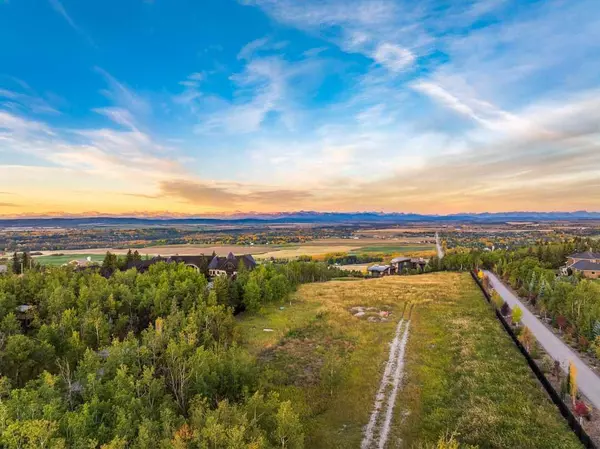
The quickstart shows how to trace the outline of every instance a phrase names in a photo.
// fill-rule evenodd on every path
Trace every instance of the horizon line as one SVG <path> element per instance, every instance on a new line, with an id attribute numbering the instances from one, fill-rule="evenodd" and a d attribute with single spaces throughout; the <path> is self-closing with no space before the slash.
<path id="1" fill-rule="evenodd" d="M 262 219 L 259 217 L 271 218 L 283 218 L 301 214 L 318 216 L 333 215 L 378 215 L 383 217 L 388 216 L 402 216 L 413 215 L 425 217 L 441 217 L 500 215 L 508 215 L 512 214 L 527 215 L 541 214 L 548 215 L 566 215 L 583 214 L 600 216 L 600 211 L 576 210 L 570 211 L 554 210 L 550 211 L 528 210 L 514 210 L 491 212 L 487 211 L 481 212 L 435 213 L 367 211 L 327 211 L 300 210 L 291 212 L 257 212 L 253 211 L 245 212 L 239 211 L 231 212 L 199 214 L 172 213 L 167 211 L 161 212 L 135 212 L 119 214 L 99 212 L 71 213 L 61 212 L 42 214 L 20 214 L 0 215 L 0 220 L 20 220 L 35 219 L 39 220 L 64 219 L 142 219 L 165 220 L 206 219 L 225 220 L 229 219 L 236 220 L 247 218 Z"/>

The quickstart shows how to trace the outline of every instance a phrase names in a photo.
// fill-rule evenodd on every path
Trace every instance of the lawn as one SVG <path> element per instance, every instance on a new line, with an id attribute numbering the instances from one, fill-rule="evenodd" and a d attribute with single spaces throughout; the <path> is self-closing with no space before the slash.
<path id="1" fill-rule="evenodd" d="M 524 360 L 502 329 L 468 274 L 435 273 L 418 276 L 400 276 L 350 282 L 335 281 L 302 286 L 289 304 L 265 309 L 261 315 L 239 316 L 240 330 L 244 343 L 258 359 L 266 386 L 276 389 L 281 396 L 292 400 L 301 413 L 306 428 L 306 448 L 360 448 L 363 429 L 368 421 L 396 325 L 407 305 L 414 304 L 407 350 L 405 383 L 397 399 L 389 447 L 419 448 L 427 447 L 447 432 L 456 432 L 461 442 L 487 448 L 580 448 L 579 443 L 535 379 Z M 349 309 L 356 306 L 391 310 L 391 319 L 386 322 L 371 322 L 353 316 Z"/>
<path id="2" fill-rule="evenodd" d="M 35 257 L 34 261 L 42 265 L 46 265 L 59 266 L 74 260 L 85 259 L 90 256 L 92 261 L 100 263 L 104 260 L 105 254 L 68 254 L 64 255 L 50 255 Z"/>

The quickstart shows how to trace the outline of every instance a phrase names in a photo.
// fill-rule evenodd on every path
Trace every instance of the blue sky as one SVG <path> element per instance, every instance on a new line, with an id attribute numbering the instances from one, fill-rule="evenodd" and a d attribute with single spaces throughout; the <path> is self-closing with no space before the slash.
<path id="1" fill-rule="evenodd" d="M 460 0 L 456 1 L 314 0 L 167 1 L 163 0 L 0 0 L 0 113 L 0 215 L 86 213 L 198 215 L 233 211 L 366 210 L 432 212 L 600 209 L 600 77 L 600 9 L 594 0 L 558 1 Z"/>

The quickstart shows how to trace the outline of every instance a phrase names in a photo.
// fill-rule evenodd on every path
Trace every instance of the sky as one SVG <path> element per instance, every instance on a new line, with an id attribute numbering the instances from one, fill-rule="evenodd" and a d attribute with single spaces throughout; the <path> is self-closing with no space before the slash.
<path id="1" fill-rule="evenodd" d="M 439 213 L 517 211 L 600 211 L 600 10 L 597 0 L 302 0 L 0 0 L 0 216 L 82 214 L 199 216 L 234 212 L 325 211 L 366 211 Z"/>

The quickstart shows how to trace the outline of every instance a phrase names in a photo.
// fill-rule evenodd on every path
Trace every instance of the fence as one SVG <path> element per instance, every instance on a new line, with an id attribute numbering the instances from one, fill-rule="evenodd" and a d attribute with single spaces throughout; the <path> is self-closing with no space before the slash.
<path id="1" fill-rule="evenodd" d="M 497 317 L 506 331 L 509 335 L 527 361 L 530 367 L 547 392 L 554 403 L 558 408 L 563 416 L 567 421 L 570 427 L 579 439 L 586 449 L 597 449 L 597 447 L 585 431 L 576 418 L 549 381 L 525 348 L 518 339 L 512 328 L 496 307 L 494 307 L 495 312 Z M 482 291 L 488 303 L 492 302 L 490 295 L 483 286 L 480 280 L 475 272 L 471 270 L 471 274 L 476 283 Z"/>

